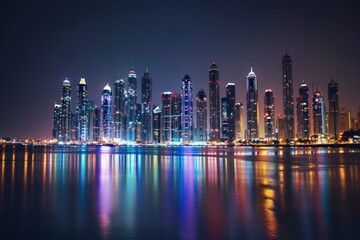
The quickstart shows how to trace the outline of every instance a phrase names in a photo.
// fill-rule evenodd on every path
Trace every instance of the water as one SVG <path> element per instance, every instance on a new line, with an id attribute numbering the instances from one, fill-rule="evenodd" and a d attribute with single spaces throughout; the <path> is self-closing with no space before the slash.
<path id="1" fill-rule="evenodd" d="M 74 148 L 4 149 L 0 150 L 0 219 L 1 239 L 270 239 L 359 239 L 360 221 L 360 149 L 298 148 L 250 148 L 176 147 L 172 148 L 148 147 L 114 148 L 104 147 L 100 149 Z"/>

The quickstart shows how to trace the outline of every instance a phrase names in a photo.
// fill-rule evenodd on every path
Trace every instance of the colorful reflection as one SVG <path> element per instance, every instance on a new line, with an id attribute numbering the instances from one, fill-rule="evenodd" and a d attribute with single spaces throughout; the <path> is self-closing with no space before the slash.
<path id="1" fill-rule="evenodd" d="M 97 150 L 83 149 L 79 151 L 64 148 L 54 149 L 2 149 L 0 169 L 0 223 L 6 233 L 13 232 L 15 238 L 27 235 L 39 239 L 62 237 L 71 239 L 86 238 L 114 239 L 119 238 L 146 238 L 155 237 L 171 239 L 270 239 L 282 238 L 289 239 L 300 239 L 353 238 L 357 232 L 357 222 L 360 211 L 358 204 L 360 200 L 360 150 L 332 149 L 220 148 L 206 147 L 202 148 L 184 147 L 158 148 L 152 147 L 135 147 L 129 148 L 109 148 Z M 14 231 L 19 225 L 23 228 L 23 232 Z"/>

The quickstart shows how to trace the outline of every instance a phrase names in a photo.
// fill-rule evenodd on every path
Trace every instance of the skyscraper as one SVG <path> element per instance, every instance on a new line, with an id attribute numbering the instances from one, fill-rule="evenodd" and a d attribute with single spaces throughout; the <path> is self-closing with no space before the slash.
<path id="1" fill-rule="evenodd" d="M 141 98 L 141 108 L 142 106 L 141 113 L 142 118 L 141 122 L 142 124 L 141 131 L 141 141 L 144 142 L 152 142 L 152 89 L 152 79 L 150 76 L 148 69 L 146 69 L 146 70 L 143 77 L 142 78 L 141 89 L 142 93 Z"/>
<path id="2" fill-rule="evenodd" d="M 220 88 L 219 73 L 217 65 L 213 63 L 210 68 L 209 73 L 209 102 L 210 124 L 210 141 L 218 141 L 220 138 Z"/>
<path id="3" fill-rule="evenodd" d="M 173 93 L 171 97 L 171 142 L 180 142 L 181 140 L 181 107 L 182 99 L 181 94 L 175 93 Z"/>
<path id="4" fill-rule="evenodd" d="M 71 139 L 70 135 L 71 129 L 71 86 L 70 81 L 66 78 L 63 82 L 61 90 L 61 127 L 60 132 L 61 130 L 61 136 L 59 136 L 60 140 L 63 141 L 67 142 Z"/>
<path id="5" fill-rule="evenodd" d="M 265 139 L 269 140 L 273 140 L 275 138 L 274 117 L 274 97 L 273 93 L 271 89 L 267 89 L 265 92 L 264 101 L 264 119 L 265 135 Z"/>
<path id="6" fill-rule="evenodd" d="M 100 110 L 96 105 L 94 109 L 94 113 L 93 118 L 94 116 L 93 123 L 93 141 L 94 141 L 98 142 L 100 139 L 100 130 L 101 116 L 101 112 Z"/>
<path id="7" fill-rule="evenodd" d="M 154 106 L 153 115 L 153 143 L 160 143 L 161 131 L 161 111 L 160 106 Z"/>
<path id="8" fill-rule="evenodd" d="M 197 95 L 196 100 L 196 115 L 197 113 L 196 122 L 196 132 L 197 134 L 196 141 L 205 142 L 207 141 L 207 98 L 204 89 L 200 89 Z"/>
<path id="9" fill-rule="evenodd" d="M 338 128 L 339 134 L 341 134 L 346 131 L 350 130 L 351 126 L 351 112 L 345 108 L 341 107 L 339 110 L 339 119 Z"/>
<path id="10" fill-rule="evenodd" d="M 61 132 L 61 117 L 62 111 L 61 113 L 62 108 L 61 104 L 57 104 L 55 103 L 53 111 L 53 116 L 52 133 L 52 138 L 58 140 L 60 140 Z"/>
<path id="11" fill-rule="evenodd" d="M 229 131 L 228 114 L 228 104 L 227 99 L 226 97 L 222 97 L 221 100 L 221 137 L 222 141 L 226 141 L 229 140 L 229 136 L 228 135 Z"/>
<path id="12" fill-rule="evenodd" d="M 94 128 L 93 127 L 94 123 L 95 105 L 94 100 L 88 100 L 87 111 L 87 117 L 88 121 L 86 122 L 88 123 L 87 130 L 88 128 L 87 135 L 88 133 L 87 140 L 90 141 L 94 141 L 93 138 L 94 133 L 93 132 Z"/>
<path id="13" fill-rule="evenodd" d="M 87 85 L 85 79 L 86 78 L 81 78 L 81 79 L 77 87 L 77 104 L 76 109 L 77 129 L 77 140 L 80 142 L 85 142 L 89 139 L 87 139 L 88 135 L 88 131 L 87 126 L 88 128 L 88 120 L 87 107 L 88 103 L 87 90 Z"/>
<path id="14" fill-rule="evenodd" d="M 108 83 L 104 88 L 102 93 L 101 102 L 101 136 L 101 140 L 105 142 L 109 142 L 112 141 L 112 95 L 111 88 Z"/>
<path id="15" fill-rule="evenodd" d="M 328 94 L 329 108 L 328 112 L 329 122 L 329 133 L 331 138 L 335 138 L 336 139 L 338 138 L 339 130 L 339 100 L 338 87 L 338 83 L 331 79 L 330 83 L 328 85 Z"/>
<path id="16" fill-rule="evenodd" d="M 226 90 L 227 108 L 227 115 L 228 129 L 228 133 L 227 135 L 229 139 L 229 141 L 233 141 L 235 138 L 235 84 L 233 83 L 228 83 L 226 86 Z"/>
<path id="17" fill-rule="evenodd" d="M 127 134 L 127 140 L 130 141 L 135 141 L 135 133 L 136 135 L 135 128 L 136 113 L 137 105 L 137 81 L 136 74 L 134 70 L 129 71 L 128 80 L 128 92 L 127 90 L 128 98 L 128 103 L 127 120 L 128 124 L 127 129 L 128 133 Z"/>
<path id="18" fill-rule="evenodd" d="M 235 102 L 235 138 L 236 140 L 240 140 L 242 138 L 241 131 L 242 133 L 241 124 L 241 103 L 237 102 L 236 104 Z"/>
<path id="19" fill-rule="evenodd" d="M 123 132 L 124 126 L 123 126 L 125 110 L 125 100 L 126 102 L 125 95 L 125 87 L 124 80 L 120 78 L 119 78 L 115 80 L 114 89 L 114 139 L 117 140 L 124 140 L 123 137 L 124 136 Z"/>
<path id="20" fill-rule="evenodd" d="M 251 140 L 258 138 L 258 89 L 257 78 L 251 67 L 251 70 L 248 75 L 246 84 L 247 92 L 246 96 L 247 102 L 247 137 L 250 141 Z"/>
<path id="21" fill-rule="evenodd" d="M 307 84 L 303 81 L 300 88 L 299 89 L 299 95 L 297 99 L 297 134 L 298 138 L 304 139 L 308 139 L 310 136 L 310 121 L 309 100 L 309 90 Z"/>
<path id="22" fill-rule="evenodd" d="M 182 81 L 181 94 L 182 99 L 181 104 L 182 102 L 181 113 L 181 124 L 182 140 L 185 144 L 186 143 L 192 142 L 193 138 L 193 96 L 192 81 L 189 75 L 185 75 L 185 76 Z"/>
<path id="23" fill-rule="evenodd" d="M 295 135 L 294 120 L 294 107 L 293 86 L 292 65 L 292 61 L 290 56 L 287 54 L 283 57 L 282 62 L 282 67 L 283 89 L 283 110 L 286 123 L 285 134 L 285 138 L 288 139 L 294 139 Z"/>
<path id="24" fill-rule="evenodd" d="M 324 100 L 322 94 L 319 90 L 317 90 L 314 92 L 313 99 L 313 122 L 314 134 L 325 134 L 326 129 L 325 122 L 325 109 Z"/>
<path id="25" fill-rule="evenodd" d="M 161 118 L 161 125 L 160 123 L 161 129 L 161 135 L 160 139 L 161 143 L 167 143 L 171 142 L 171 124 L 172 116 L 171 112 L 172 100 L 173 93 L 171 92 L 164 92 L 160 95 L 162 95 L 162 99 Z"/>

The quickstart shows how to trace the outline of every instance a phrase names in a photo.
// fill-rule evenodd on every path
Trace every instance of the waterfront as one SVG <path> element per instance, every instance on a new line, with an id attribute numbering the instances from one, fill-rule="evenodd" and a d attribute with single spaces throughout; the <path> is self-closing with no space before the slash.
<path id="1" fill-rule="evenodd" d="M 356 239 L 358 235 L 358 222 L 360 222 L 360 149 L 324 148 L 286 148 L 266 147 L 262 148 L 244 147 L 227 148 L 223 147 L 188 147 L 125 147 L 117 148 L 103 147 L 99 149 L 81 148 L 11 148 L 1 149 L 0 180 L 0 223 L 3 239 L 147 239 L 337 239 Z"/>

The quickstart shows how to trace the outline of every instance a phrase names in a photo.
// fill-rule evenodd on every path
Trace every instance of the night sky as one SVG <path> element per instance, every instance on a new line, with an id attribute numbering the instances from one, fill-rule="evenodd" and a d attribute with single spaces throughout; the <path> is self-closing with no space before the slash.
<path id="1" fill-rule="evenodd" d="M 327 85 L 331 78 L 339 82 L 340 106 L 349 108 L 354 116 L 360 104 L 360 68 L 359 64 L 360 48 L 360 17 L 353 1 L 268 1 L 253 1 L 246 3 L 239 1 L 158 1 L 154 0 L 140 1 L 126 1 L 32 1 L 1 1 L 0 6 L 0 24 L 1 28 L 0 49 L 0 136 L 51 138 L 53 104 L 60 101 L 60 87 L 65 77 L 69 78 L 73 87 L 73 112 L 76 100 L 76 87 L 81 77 L 85 77 L 88 85 L 89 97 L 99 105 L 101 92 L 106 83 L 112 84 L 118 73 L 125 79 L 132 66 L 138 75 L 138 89 L 140 93 L 140 78 L 148 66 L 153 80 L 153 99 L 155 104 L 159 104 L 161 91 L 180 92 L 181 79 L 188 73 L 193 78 L 194 95 L 203 87 L 208 95 L 208 73 L 211 63 L 215 61 L 220 70 L 221 95 L 225 96 L 225 86 L 227 82 L 236 82 L 236 100 L 245 103 L 245 80 L 251 66 L 257 75 L 259 86 L 260 115 L 262 117 L 264 90 L 270 88 L 274 91 L 276 115 L 282 114 L 282 90 L 281 61 L 286 49 L 293 59 L 294 91 L 295 98 L 302 80 L 322 90 L 327 104 Z M 260 128 L 263 132 L 263 120 L 260 116 Z"/>

